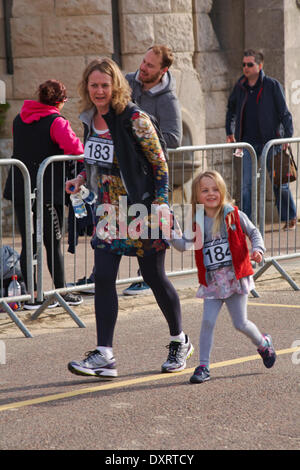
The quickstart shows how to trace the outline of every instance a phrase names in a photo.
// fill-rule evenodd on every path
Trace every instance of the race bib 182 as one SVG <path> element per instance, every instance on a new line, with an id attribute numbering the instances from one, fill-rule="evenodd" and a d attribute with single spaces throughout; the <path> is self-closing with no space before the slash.
<path id="1" fill-rule="evenodd" d="M 112 141 L 99 137 L 89 137 L 85 144 L 84 151 L 84 157 L 87 163 L 92 164 L 96 164 L 103 167 L 107 168 L 111 168 L 113 162 L 114 146 Z"/>

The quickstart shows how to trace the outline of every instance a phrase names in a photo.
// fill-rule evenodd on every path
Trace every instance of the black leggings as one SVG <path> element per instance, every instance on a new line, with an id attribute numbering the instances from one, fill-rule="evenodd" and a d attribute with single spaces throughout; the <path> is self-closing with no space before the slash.
<path id="1" fill-rule="evenodd" d="M 104 250 L 95 248 L 95 308 L 98 346 L 105 346 L 112 347 L 114 330 L 116 324 L 118 313 L 118 299 L 116 287 L 116 280 L 119 266 L 122 256 L 105 252 Z M 164 266 L 165 258 L 165 249 L 153 255 L 137 258 L 143 279 L 151 288 L 158 304 L 167 321 L 170 331 L 170 335 L 175 336 L 180 334 L 182 330 L 180 301 L 176 290 L 166 275 Z"/>
<path id="2" fill-rule="evenodd" d="M 58 205 L 44 204 L 43 213 L 43 235 L 47 258 L 47 265 L 54 284 L 55 288 L 64 287 L 64 264 L 61 249 L 61 243 L 62 235 L 61 230 L 63 218 L 63 205 Z M 25 209 L 23 205 L 15 204 L 15 212 L 22 240 L 22 247 L 20 257 L 20 265 L 25 284 L 27 284 L 26 243 L 25 218 Z M 33 222 L 34 226 L 33 245 L 33 255 L 36 255 L 36 209 L 34 204 L 33 209 Z M 36 290 L 36 285 L 35 276 L 34 277 L 34 287 Z"/>

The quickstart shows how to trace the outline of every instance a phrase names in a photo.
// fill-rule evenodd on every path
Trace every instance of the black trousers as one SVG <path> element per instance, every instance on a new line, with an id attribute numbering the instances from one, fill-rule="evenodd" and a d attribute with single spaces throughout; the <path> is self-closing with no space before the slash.
<path id="1" fill-rule="evenodd" d="M 95 304 L 97 335 L 98 346 L 105 346 L 112 347 L 113 343 L 113 336 L 118 314 L 118 299 L 116 287 L 116 280 L 120 263 L 122 256 L 110 253 L 101 249 L 95 248 Z M 165 262 L 165 249 L 153 255 L 142 257 L 137 257 L 141 273 L 145 281 L 150 287 L 162 312 L 165 317 L 169 327 L 170 335 L 175 336 L 181 333 L 182 329 L 180 301 L 176 290 L 166 275 L 164 266 Z"/>
<path id="2" fill-rule="evenodd" d="M 46 251 L 48 269 L 53 280 L 55 288 L 64 287 L 64 266 L 61 248 L 63 213 L 63 206 L 61 205 L 44 204 L 43 213 L 43 230 L 44 244 Z M 22 246 L 20 256 L 20 263 L 22 274 L 27 287 L 26 241 L 25 220 L 25 206 L 20 204 L 15 204 L 15 212 L 21 236 Z M 36 207 L 34 203 L 32 210 L 33 214 L 34 233 L 33 236 L 33 254 L 35 257 L 36 251 Z M 34 286 L 36 290 L 36 284 L 35 275 L 34 276 Z"/>

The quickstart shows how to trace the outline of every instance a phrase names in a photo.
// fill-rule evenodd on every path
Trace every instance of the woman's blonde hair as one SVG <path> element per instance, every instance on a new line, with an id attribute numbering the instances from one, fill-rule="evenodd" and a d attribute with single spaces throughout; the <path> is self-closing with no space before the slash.
<path id="1" fill-rule="evenodd" d="M 233 205 L 234 201 L 229 194 L 227 188 L 226 184 L 223 178 L 220 173 L 214 170 L 208 170 L 198 174 L 194 179 L 192 183 L 191 197 L 192 211 L 193 219 L 194 221 L 196 210 L 196 205 L 199 203 L 197 199 L 197 189 L 201 183 L 201 181 L 204 177 L 208 177 L 213 179 L 220 193 L 220 205 L 215 216 L 215 220 L 213 226 L 213 235 L 216 235 L 220 230 L 221 225 L 224 215 L 224 208 L 227 203 Z M 232 222 L 229 220 L 229 224 Z"/>
<path id="2" fill-rule="evenodd" d="M 84 111 L 93 107 L 94 106 L 90 98 L 88 90 L 88 81 L 90 74 L 96 70 L 109 75 L 112 79 L 112 98 L 111 105 L 117 114 L 123 112 L 131 98 L 131 90 L 129 85 L 122 73 L 118 65 L 111 59 L 107 57 L 95 59 L 87 65 L 83 73 L 82 79 L 78 87 L 80 98 L 79 107 L 80 105 L 80 112 Z"/>

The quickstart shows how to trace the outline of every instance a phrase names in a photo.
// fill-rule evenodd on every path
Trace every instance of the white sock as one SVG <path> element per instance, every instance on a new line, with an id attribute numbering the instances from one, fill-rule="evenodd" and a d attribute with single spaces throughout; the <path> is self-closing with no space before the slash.
<path id="1" fill-rule="evenodd" d="M 98 346 L 96 349 L 102 354 L 105 358 L 110 359 L 113 357 L 113 348 L 111 347 Z"/>
<path id="2" fill-rule="evenodd" d="M 170 341 L 176 341 L 185 343 L 185 333 L 182 331 L 179 335 L 175 336 L 170 336 Z"/>

